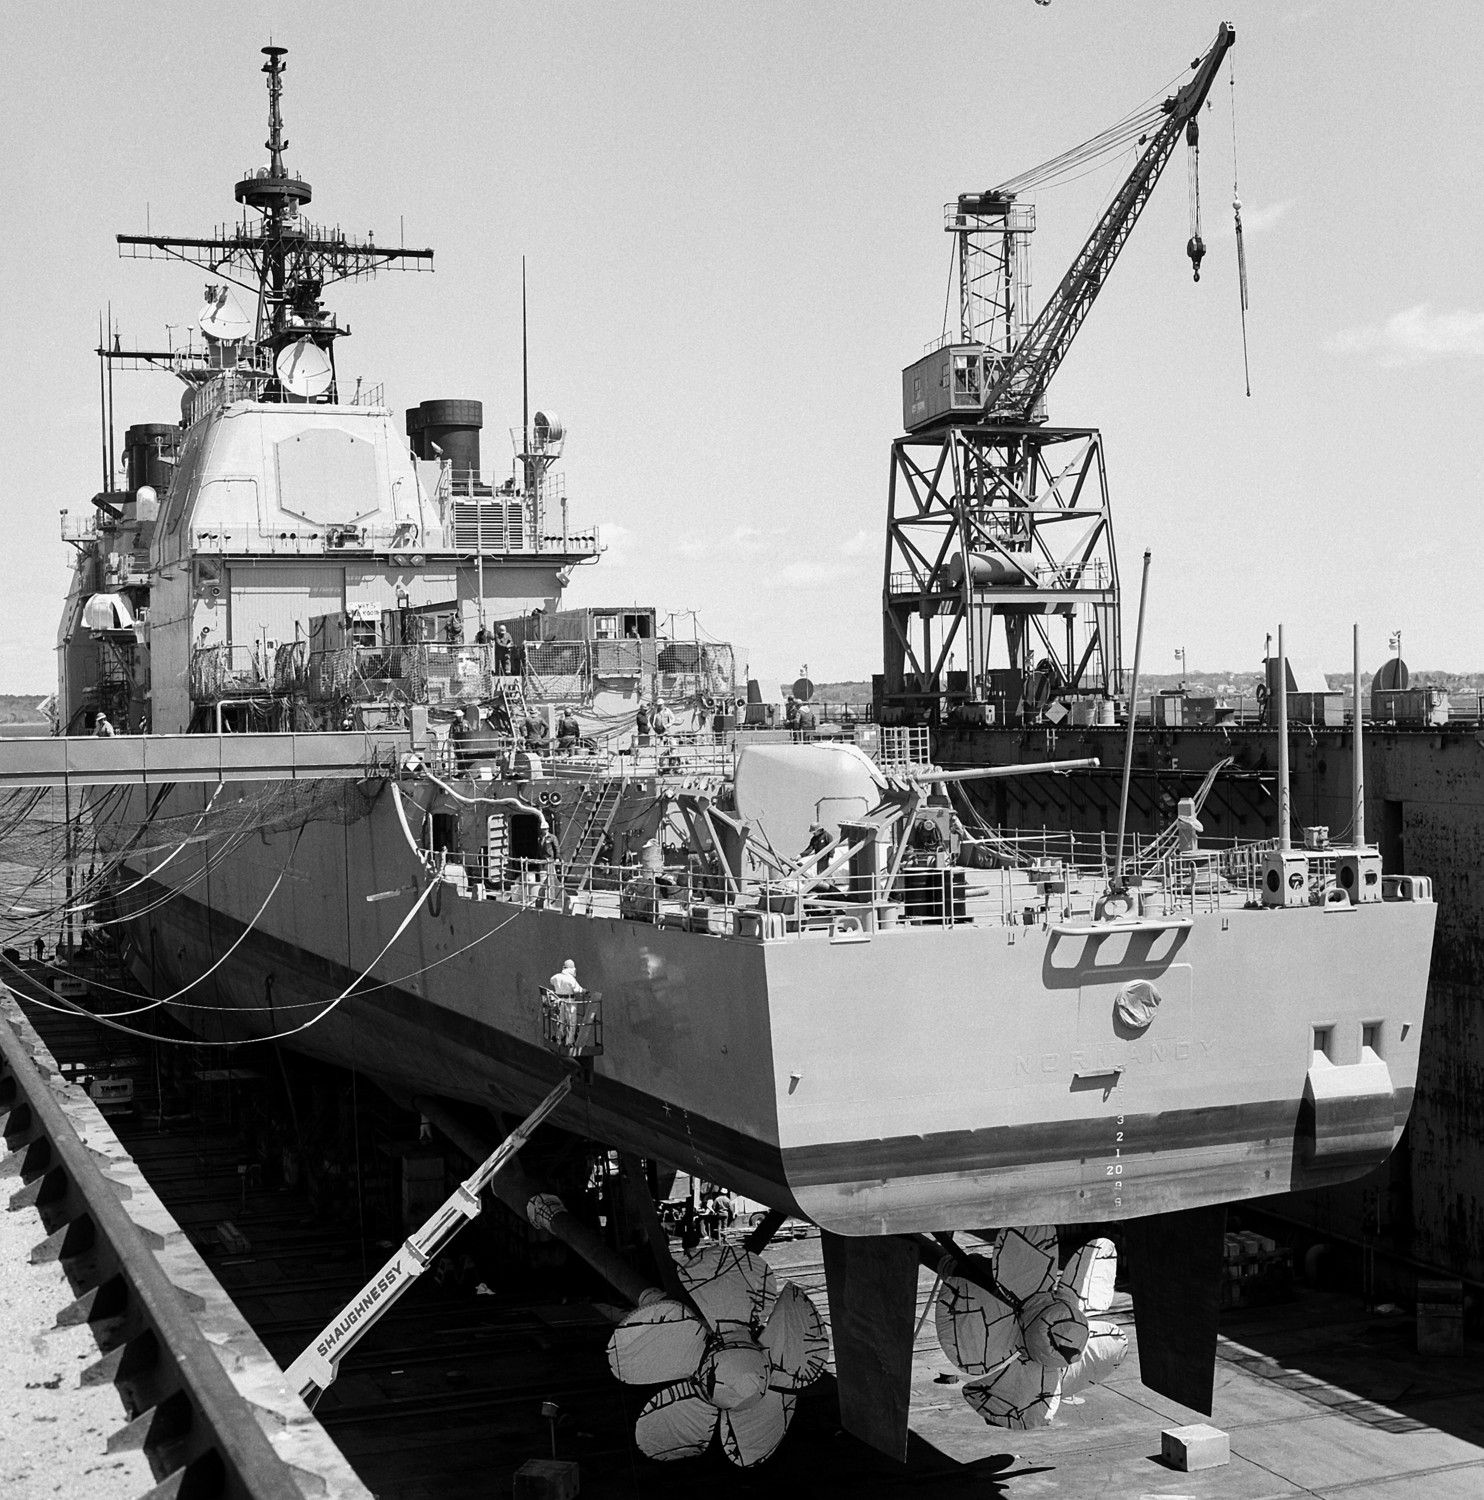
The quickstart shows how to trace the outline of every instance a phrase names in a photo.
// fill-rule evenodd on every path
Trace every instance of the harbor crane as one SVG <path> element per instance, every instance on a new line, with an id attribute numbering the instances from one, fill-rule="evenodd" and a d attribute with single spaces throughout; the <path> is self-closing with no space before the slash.
<path id="1" fill-rule="evenodd" d="M 880 706 L 887 720 L 998 722 L 1109 721 L 1122 674 L 1117 567 L 1100 433 L 1096 429 L 1051 426 L 1046 418 L 1045 395 L 1183 134 L 1191 149 L 1191 233 L 1186 248 L 1197 278 L 1206 249 L 1199 230 L 1198 117 L 1236 33 L 1224 22 L 1186 84 L 1163 101 L 1134 111 L 1087 142 L 987 191 L 962 194 L 945 208 L 945 228 L 953 237 L 959 297 L 957 324 L 903 371 L 904 435 L 893 442 L 883 592 L 884 666 Z M 1139 157 L 1038 316 L 1030 318 L 1029 239 L 1035 228 L 1035 207 L 1022 196 L 1134 147 Z"/>
<path id="2" fill-rule="evenodd" d="M 1211 49 L 1196 63 L 1193 79 L 1160 106 L 1165 118 L 1069 267 L 1039 316 L 987 383 L 981 412 L 988 420 L 1029 422 L 1044 402 L 1045 393 L 1134 228 L 1183 133 L 1194 151 L 1198 148 L 1198 117 L 1226 54 L 1235 41 L 1234 27 L 1223 21 Z M 1195 225 L 1187 247 L 1197 279 L 1205 248 Z M 1002 188 L 981 197 L 993 204 L 997 192 L 1007 207 L 1015 197 Z"/>

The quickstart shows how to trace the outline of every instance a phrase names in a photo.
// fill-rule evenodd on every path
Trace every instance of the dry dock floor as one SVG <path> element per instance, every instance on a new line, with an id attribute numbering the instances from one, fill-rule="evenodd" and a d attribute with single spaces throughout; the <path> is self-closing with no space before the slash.
<path id="1" fill-rule="evenodd" d="M 1227 1315 L 1220 1344 L 1215 1412 L 1208 1420 L 1145 1390 L 1137 1378 L 1137 1347 L 1110 1380 L 1062 1407 L 1053 1428 L 1026 1433 L 990 1428 L 966 1405 L 928 1319 L 916 1341 L 911 1440 L 907 1465 L 892 1464 L 841 1432 L 831 1376 L 801 1398 L 791 1432 L 775 1458 L 755 1471 L 736 1471 L 715 1448 L 704 1459 L 659 1466 L 636 1455 L 629 1435 L 646 1391 L 614 1382 L 603 1357 L 608 1325 L 589 1300 L 594 1288 L 567 1272 L 507 1276 L 492 1268 L 441 1283 L 427 1276 L 353 1353 L 316 1413 L 378 1500 L 488 1500 L 509 1495 L 520 1463 L 551 1452 L 540 1402 L 554 1400 L 565 1414 L 556 1434 L 561 1457 L 578 1459 L 586 1499 L 891 1494 L 1036 1500 L 1051 1496 L 1220 1500 L 1414 1500 L 1484 1500 L 1484 1345 L 1472 1342 L 1458 1358 L 1418 1356 L 1411 1317 L 1371 1313 L 1346 1293 L 1301 1289 L 1290 1303 Z M 133 1062 L 139 1106 L 133 1119 L 115 1121 L 119 1137 L 275 1357 L 285 1365 L 359 1287 L 387 1250 L 362 1243 L 355 1225 L 314 1217 L 301 1196 L 242 1178 L 242 1141 L 222 1124 L 155 1123 L 148 1057 Z M 43 1236 L 32 1210 L 0 1215 L 0 1497 L 139 1495 L 148 1476 L 115 1467 L 104 1443 L 124 1418 L 113 1387 L 79 1391 L 76 1374 L 97 1355 L 87 1331 L 45 1332 L 69 1294 L 57 1267 L 30 1267 L 29 1251 Z M 1217 1470 L 1183 1475 L 1159 1463 L 1161 1428 L 1205 1419 L 1230 1433 L 1232 1462 Z M 779 1276 L 797 1281 L 826 1310 L 818 1235 L 784 1233 L 765 1254 Z M 60 1062 L 118 1044 L 90 1023 L 27 1007 Z M 230 1218 L 252 1242 L 248 1253 L 223 1252 L 214 1227 Z M 1122 1297 L 1113 1311 L 1134 1334 L 1128 1303 Z M 923 1271 L 918 1294 L 925 1304 L 933 1279 Z M 495 1295 L 475 1292 L 482 1275 Z"/>

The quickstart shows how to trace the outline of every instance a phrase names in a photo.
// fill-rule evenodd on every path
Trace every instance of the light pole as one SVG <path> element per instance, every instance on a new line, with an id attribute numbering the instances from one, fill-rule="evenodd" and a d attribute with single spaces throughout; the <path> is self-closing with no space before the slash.
<path id="1" fill-rule="evenodd" d="M 1182 689 L 1184 688 L 1187 669 L 1186 660 L 1186 652 L 1185 648 L 1176 648 L 1174 653 L 1180 664 L 1180 674 L 1181 680 L 1180 685 Z"/>

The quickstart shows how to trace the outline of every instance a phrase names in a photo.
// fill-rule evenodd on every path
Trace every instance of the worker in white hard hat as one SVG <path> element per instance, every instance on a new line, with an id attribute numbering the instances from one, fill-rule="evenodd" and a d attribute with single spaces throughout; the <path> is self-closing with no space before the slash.
<path id="1" fill-rule="evenodd" d="M 99 713 L 96 717 L 94 729 L 95 737 L 114 737 L 115 729 L 105 714 Z"/>
<path id="2" fill-rule="evenodd" d="M 552 976 L 549 982 L 549 987 L 554 995 L 563 998 L 574 996 L 582 993 L 582 987 L 577 978 L 575 961 L 568 959 L 563 962 L 561 970 Z"/>
<path id="3" fill-rule="evenodd" d="M 577 1000 L 584 992 L 577 978 L 575 961 L 567 959 L 560 970 L 552 976 L 549 982 L 549 993 L 557 1004 L 558 1016 L 558 1037 L 563 1046 L 570 1049 L 576 1048 L 579 1042 L 587 1008 Z"/>

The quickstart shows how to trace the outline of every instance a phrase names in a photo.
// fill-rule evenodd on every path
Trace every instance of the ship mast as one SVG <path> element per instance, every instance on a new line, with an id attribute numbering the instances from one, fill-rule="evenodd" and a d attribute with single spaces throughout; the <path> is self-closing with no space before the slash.
<path id="1" fill-rule="evenodd" d="M 229 369 L 242 394 L 261 401 L 309 400 L 334 402 L 338 399 L 334 371 L 334 341 L 351 333 L 319 301 L 325 287 L 336 282 L 366 278 L 383 268 L 432 270 L 433 249 L 377 245 L 373 232 L 357 239 L 339 228 L 308 223 L 301 210 L 312 201 L 312 186 L 287 167 L 282 102 L 286 48 L 270 45 L 262 48 L 268 95 L 268 163 L 244 175 L 234 186 L 236 201 L 262 215 L 256 224 L 246 217 L 208 237 L 118 234 L 121 257 L 181 260 L 256 295 L 257 308 L 251 348 L 222 348 L 203 324 L 207 344 L 183 350 L 99 349 L 100 355 L 125 368 L 166 367 L 190 385 L 201 385 Z M 318 378 L 304 376 L 304 371 L 320 371 Z"/>
<path id="2" fill-rule="evenodd" d="M 262 284 L 258 316 L 258 338 L 260 343 L 282 330 L 285 317 L 288 255 L 286 236 L 302 205 L 311 201 L 312 191 L 308 182 L 288 176 L 282 159 L 287 145 L 283 135 L 281 104 L 286 48 L 271 45 L 261 49 L 268 60 L 261 69 L 268 77 L 269 109 L 269 135 L 265 145 L 271 156 L 266 175 L 250 176 L 236 184 L 236 200 L 260 210 L 263 215 L 264 254 Z"/>

